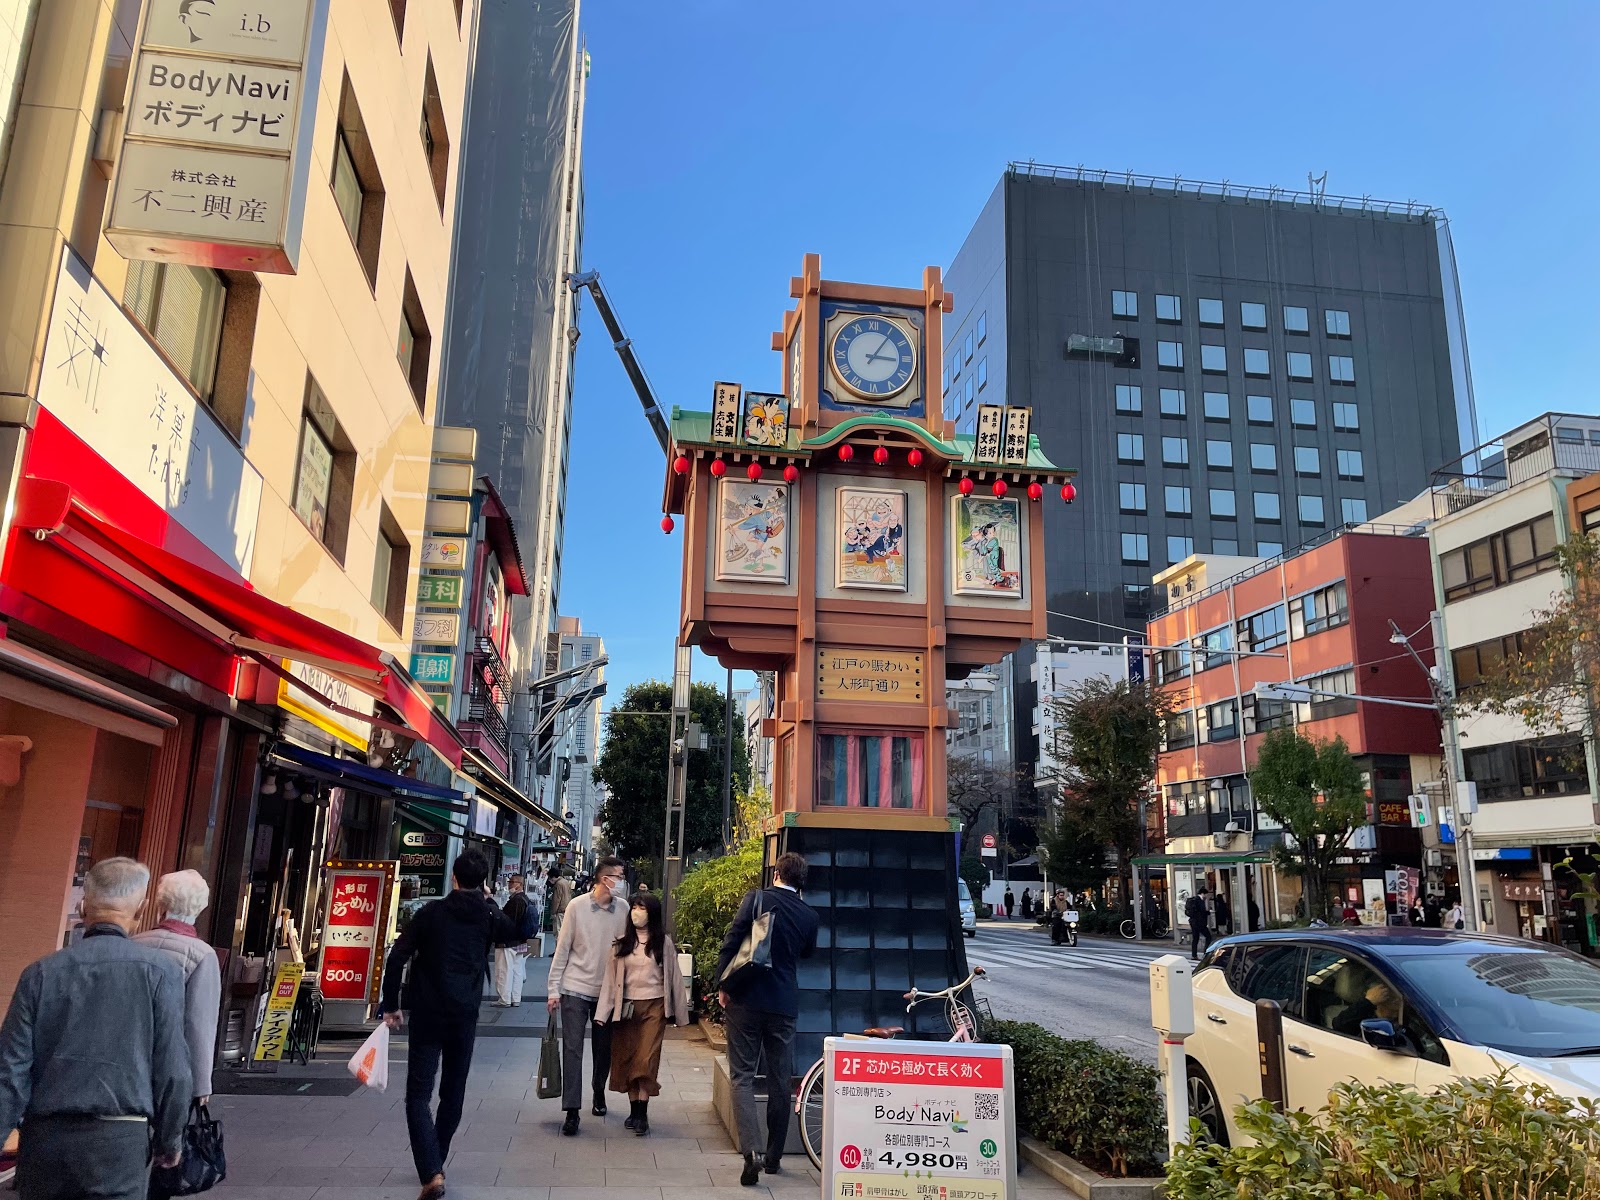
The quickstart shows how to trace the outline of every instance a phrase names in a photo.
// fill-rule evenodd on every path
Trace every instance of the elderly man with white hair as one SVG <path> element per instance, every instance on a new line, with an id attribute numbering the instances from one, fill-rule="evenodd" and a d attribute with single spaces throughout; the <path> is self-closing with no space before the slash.
<path id="1" fill-rule="evenodd" d="M 130 858 L 111 858 L 94 865 L 85 878 L 82 905 L 85 933 L 80 941 L 30 964 L 21 975 L 0 1031 L 0 1131 L 21 1127 L 16 1186 L 23 1200 L 56 1200 L 92 1196 L 106 1200 L 145 1200 L 152 1153 L 158 1165 L 171 1166 L 180 1161 L 192 1080 L 184 1036 L 184 979 L 175 958 L 129 938 L 150 886 L 148 868 Z"/>
<path id="2" fill-rule="evenodd" d="M 173 955 L 185 977 L 185 1031 L 193 1079 L 193 1096 L 200 1101 L 208 1100 L 212 1091 L 212 1072 L 220 1004 L 220 969 L 215 949 L 199 936 L 195 925 L 200 914 L 209 904 L 209 885 L 200 873 L 192 869 L 168 873 L 159 880 L 156 890 L 157 910 L 163 918 L 156 927 L 138 935 L 133 940 Z"/>

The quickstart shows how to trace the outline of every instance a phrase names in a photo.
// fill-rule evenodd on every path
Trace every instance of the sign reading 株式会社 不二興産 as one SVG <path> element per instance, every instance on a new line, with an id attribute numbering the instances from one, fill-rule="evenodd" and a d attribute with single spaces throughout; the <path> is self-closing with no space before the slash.
<path id="1" fill-rule="evenodd" d="M 125 257 L 272 273 L 295 273 L 311 156 L 311 136 L 329 0 L 147 0 L 140 47 L 130 70 L 131 83 L 113 184 L 107 238 Z"/>

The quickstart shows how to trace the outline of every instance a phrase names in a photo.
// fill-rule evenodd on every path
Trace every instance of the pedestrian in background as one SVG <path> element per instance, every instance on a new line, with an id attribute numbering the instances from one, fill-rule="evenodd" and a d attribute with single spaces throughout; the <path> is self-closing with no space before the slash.
<path id="1" fill-rule="evenodd" d="M 1024 919 L 1031 919 L 1033 912 L 1033 905 L 1031 889 L 1025 887 L 1024 891 L 1021 898 L 1021 911 Z"/>
<path id="2" fill-rule="evenodd" d="M 494 980 L 497 996 L 494 1006 L 504 1008 L 521 1006 L 526 970 L 527 945 L 523 941 L 515 939 L 507 943 L 497 943 L 494 953 Z M 525 892 L 523 876 L 513 874 L 508 881 L 509 895 L 503 911 L 514 930 L 520 930 L 525 925 L 530 902 Z"/>
<path id="3" fill-rule="evenodd" d="M 1232 922 L 1232 913 L 1228 900 L 1219 889 L 1212 897 L 1213 922 L 1217 937 L 1224 937 L 1231 934 Z"/>
<path id="4" fill-rule="evenodd" d="M 560 869 L 554 883 L 552 905 L 553 932 L 559 944 L 565 914 L 574 893 L 573 882 L 566 870 Z"/>
<path id="5" fill-rule="evenodd" d="M 1012 919 L 1015 915 L 1014 909 L 1015 901 L 1014 895 L 1009 885 L 1004 890 L 1003 900 L 1005 911 L 1005 915 L 1007 919 Z"/>
<path id="6" fill-rule="evenodd" d="M 665 934 L 661 902 L 647 891 L 632 898 L 628 925 L 610 958 L 600 998 L 597 1021 L 612 1026 L 612 1054 L 610 1090 L 628 1095 L 631 1113 L 624 1125 L 638 1136 L 648 1136 L 648 1101 L 660 1094 L 659 1067 L 666 1024 L 687 1025 L 686 1000 L 674 942 Z"/>
<path id="7" fill-rule="evenodd" d="M 1202 885 L 1185 903 L 1185 916 L 1190 928 L 1191 938 L 1191 959 L 1197 962 L 1202 952 L 1202 943 L 1209 948 L 1210 936 L 1208 927 L 1209 911 L 1206 888 Z"/>
<path id="8" fill-rule="evenodd" d="M 740 1179 L 741 1186 L 756 1186 L 763 1166 L 768 1174 L 779 1173 L 789 1125 L 793 1074 L 793 1045 L 799 1006 L 797 963 L 816 951 L 819 919 L 801 897 L 808 869 L 802 856 L 791 852 L 779 856 L 772 887 L 754 890 L 745 896 L 721 948 L 715 977 L 720 981 L 751 930 L 759 901 L 761 913 L 772 913 L 769 967 L 733 994 L 723 988 L 718 997 L 724 1010 L 732 1098 L 745 1162 Z M 754 1079 L 763 1057 L 767 1073 L 767 1127 L 764 1141 L 755 1106 Z"/>
<path id="9" fill-rule="evenodd" d="M 185 979 L 185 1034 L 193 1082 L 192 1097 L 204 1103 L 210 1098 L 221 994 L 220 969 L 215 949 L 199 937 L 196 926 L 199 915 L 209 906 L 209 887 L 202 874 L 192 869 L 165 874 L 156 885 L 156 903 L 163 920 L 154 928 L 136 936 L 134 941 L 169 954 L 177 961 Z"/>
<path id="10" fill-rule="evenodd" d="M 1453 903 L 1443 919 L 1443 928 L 1454 930 L 1464 929 L 1464 911 L 1459 897 Z"/>
<path id="11" fill-rule="evenodd" d="M 616 857 L 606 857 L 597 864 L 593 890 L 567 905 L 548 977 L 548 1005 L 551 1010 L 560 1009 L 563 1050 L 563 1105 L 566 1115 L 561 1133 L 573 1137 L 579 1131 L 583 1081 L 582 1068 L 585 1040 L 592 1042 L 592 1115 L 603 1118 L 607 1112 L 604 1091 L 611 1064 L 611 1027 L 595 1023 L 609 958 L 616 941 L 627 930 L 629 906 L 622 897 L 626 888 L 624 863 Z"/>
<path id="12" fill-rule="evenodd" d="M 380 1010 L 383 1020 L 393 1031 L 402 1027 L 402 1010 L 410 1020 L 405 1105 L 411 1152 L 422 1189 L 418 1200 L 436 1200 L 446 1194 L 444 1164 L 463 1112 L 464 1090 L 471 1065 L 482 994 L 481 978 L 491 946 L 519 939 L 521 933 L 484 891 L 490 865 L 482 853 L 471 847 L 459 854 L 453 866 L 454 891 L 421 907 L 391 949 L 384 972 Z M 438 1081 L 438 1112 L 430 1112 L 436 1077 Z"/>
<path id="13" fill-rule="evenodd" d="M 147 897 L 150 874 L 144 864 L 118 856 L 96 864 L 85 876 L 82 901 L 84 936 L 72 945 L 36 961 L 22 971 L 0 1032 L 0 1129 L 20 1128 L 16 1187 L 23 1200 L 146 1200 L 152 1156 L 159 1167 L 179 1164 L 194 1082 L 185 1040 L 184 977 L 175 956 L 129 938 Z"/>

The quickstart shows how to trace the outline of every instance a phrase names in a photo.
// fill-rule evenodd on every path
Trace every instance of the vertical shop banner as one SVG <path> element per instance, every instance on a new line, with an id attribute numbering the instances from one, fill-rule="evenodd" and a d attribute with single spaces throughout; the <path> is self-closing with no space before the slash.
<path id="1" fill-rule="evenodd" d="M 304 970 L 303 964 L 295 962 L 283 962 L 278 967 L 259 1033 L 255 1055 L 255 1061 L 281 1061 L 287 1044 L 295 1005 Z"/>
<path id="2" fill-rule="evenodd" d="M 417 886 L 415 899 L 429 899 L 440 898 L 445 894 L 447 838 L 445 834 L 429 830 L 412 821 L 402 818 L 399 823 L 401 848 L 399 873 L 404 878 L 415 879 Z"/>
<path id="3" fill-rule="evenodd" d="M 381 934 L 391 870 L 335 867 L 328 871 L 322 941 L 320 988 L 326 1000 L 367 1001 L 376 985 L 375 973 L 381 965 Z"/>
<path id="4" fill-rule="evenodd" d="M 1016 1193 L 1014 1074 L 1010 1046 L 911 1041 L 870 1042 L 832 1037 L 825 1040 L 824 1200 L 1002 1200 Z"/>

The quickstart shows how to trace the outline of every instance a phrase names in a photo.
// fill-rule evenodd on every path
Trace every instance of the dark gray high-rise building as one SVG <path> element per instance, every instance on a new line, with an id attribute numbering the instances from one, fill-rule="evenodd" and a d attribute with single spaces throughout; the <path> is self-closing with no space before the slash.
<path id="1" fill-rule="evenodd" d="M 1075 505 L 1045 504 L 1047 605 L 1053 635 L 1113 641 L 1143 626 L 1152 574 L 1195 553 L 1268 557 L 1348 522 L 1367 521 L 1425 488 L 1431 470 L 1477 442 L 1453 257 L 1443 213 L 1427 206 L 1014 164 L 1005 173 L 947 273 L 956 308 L 946 326 L 945 415 L 968 431 L 981 404 L 1028 405 L 1044 451 L 1053 461 L 1081 468 Z M 1034 761 L 1027 718 L 1036 701 L 1024 672 L 1017 674 L 1019 762 Z"/>

